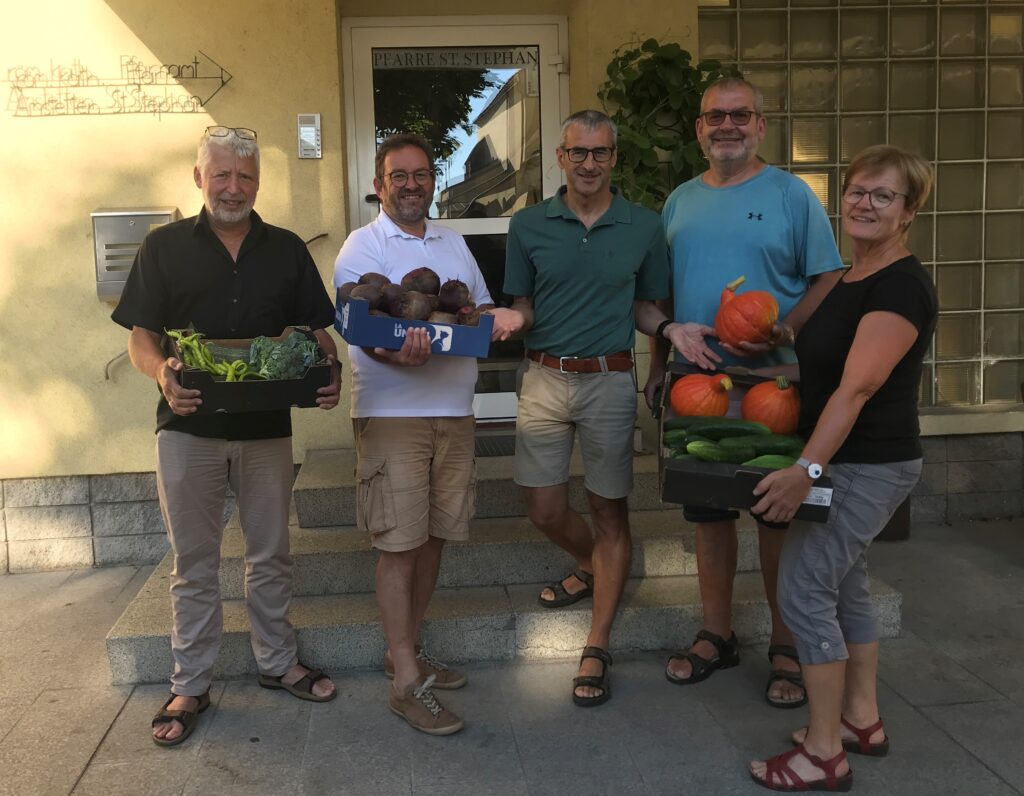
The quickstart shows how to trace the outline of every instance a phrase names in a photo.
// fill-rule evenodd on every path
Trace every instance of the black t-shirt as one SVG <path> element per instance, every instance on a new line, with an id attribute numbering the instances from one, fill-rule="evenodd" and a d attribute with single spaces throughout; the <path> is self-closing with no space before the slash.
<path id="1" fill-rule="evenodd" d="M 199 215 L 158 228 L 147 235 L 139 249 L 119 303 L 112 313 L 112 320 L 130 330 L 135 325 L 161 334 L 166 330 L 192 327 L 209 338 L 249 338 L 261 335 L 276 336 L 288 325 L 306 325 L 317 331 L 333 324 L 334 309 L 314 262 L 302 240 L 291 231 L 265 224 L 254 210 L 251 214 L 252 226 L 241 246 L 236 263 L 210 227 L 204 207 Z M 290 409 L 267 412 L 175 416 L 161 394 L 157 411 L 157 428 L 186 432 L 197 436 L 233 440 L 266 439 L 292 435 Z M 171 355 L 170 340 L 163 337 L 164 351 Z"/>
<path id="2" fill-rule="evenodd" d="M 862 280 L 853 282 L 839 281 L 808 320 L 797 337 L 795 347 L 800 366 L 801 413 L 799 431 L 805 438 L 809 437 L 827 402 L 840 383 L 847 358 L 859 323 L 864 315 L 877 311 L 893 312 L 907 319 L 918 331 L 918 336 L 908 352 L 897 364 L 885 382 L 863 407 L 846 440 L 832 458 L 832 462 L 878 463 L 913 460 L 921 456 L 917 405 L 923 358 L 929 346 L 937 318 L 937 298 L 930 275 L 913 255 L 897 261 Z"/>

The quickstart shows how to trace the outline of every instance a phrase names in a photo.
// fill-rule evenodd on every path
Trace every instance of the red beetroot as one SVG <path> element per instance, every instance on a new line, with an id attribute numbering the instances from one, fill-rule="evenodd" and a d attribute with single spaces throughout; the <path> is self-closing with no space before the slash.
<path id="1" fill-rule="evenodd" d="M 367 272 L 362 275 L 358 281 L 358 284 L 363 285 L 369 284 L 382 288 L 391 282 L 386 276 L 376 272 Z"/>
<path id="2" fill-rule="evenodd" d="M 438 295 L 440 287 L 440 281 L 438 275 L 432 269 L 425 267 L 420 267 L 409 272 L 401 279 L 401 284 L 409 290 L 416 291 L 423 294 Z"/>
<path id="3" fill-rule="evenodd" d="M 390 283 L 382 288 L 382 299 L 380 303 L 380 308 L 389 314 L 394 315 L 397 304 L 398 299 L 408 291 L 399 284 Z"/>
<path id="4" fill-rule="evenodd" d="M 382 291 L 380 287 L 370 284 L 362 284 L 352 288 L 349 294 L 350 298 L 358 299 L 367 301 L 371 310 L 378 309 L 382 298 Z"/>
<path id="5" fill-rule="evenodd" d="M 430 298 L 417 291 L 409 290 L 397 299 L 394 316 L 410 320 L 426 320 L 432 312 Z"/>
<path id="6" fill-rule="evenodd" d="M 440 311 L 436 311 L 431 313 L 427 320 L 432 323 L 456 324 L 458 322 L 455 314 L 453 313 Z"/>
<path id="7" fill-rule="evenodd" d="M 343 305 L 347 303 L 351 291 L 357 286 L 357 282 L 347 282 L 338 288 L 338 295 L 340 300 Z"/>
<path id="8" fill-rule="evenodd" d="M 440 288 L 439 294 L 440 306 L 443 311 L 456 313 L 461 307 L 471 304 L 471 296 L 467 285 L 461 281 L 456 279 L 452 279 L 445 282 Z"/>

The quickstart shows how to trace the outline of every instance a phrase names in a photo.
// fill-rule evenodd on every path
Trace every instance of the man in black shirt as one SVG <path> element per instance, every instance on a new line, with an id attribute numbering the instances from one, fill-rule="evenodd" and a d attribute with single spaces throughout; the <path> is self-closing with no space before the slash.
<path id="1" fill-rule="evenodd" d="M 246 547 L 246 601 L 261 686 L 283 689 L 303 699 L 326 701 L 337 695 L 331 679 L 298 663 L 295 633 L 287 617 L 291 593 L 291 562 L 288 543 L 288 513 L 293 474 L 290 409 L 265 412 L 195 414 L 203 398 L 198 390 L 182 389 L 178 376 L 184 365 L 174 356 L 164 330 L 193 327 L 209 338 L 243 338 L 280 335 L 286 325 L 309 325 L 333 366 L 337 348 L 325 329 L 333 323 L 334 308 L 303 240 L 286 230 L 265 224 L 253 208 L 259 186 L 259 155 L 255 132 L 244 128 L 208 127 L 200 141 L 194 178 L 204 197 L 204 206 L 198 215 L 152 231 L 141 246 L 112 320 L 131 330 L 128 349 L 134 367 L 158 383 L 161 395 L 157 413 L 157 480 L 162 513 L 175 557 L 170 586 L 174 622 L 171 641 L 175 666 L 171 681 L 171 695 L 153 721 L 153 741 L 162 746 L 178 745 L 193 731 L 198 714 L 209 705 L 208 693 L 223 626 L 218 576 L 225 495 L 228 484 L 236 496 Z M 319 389 L 318 405 L 325 410 L 338 405 L 341 369 L 335 369 L 331 385 Z"/>

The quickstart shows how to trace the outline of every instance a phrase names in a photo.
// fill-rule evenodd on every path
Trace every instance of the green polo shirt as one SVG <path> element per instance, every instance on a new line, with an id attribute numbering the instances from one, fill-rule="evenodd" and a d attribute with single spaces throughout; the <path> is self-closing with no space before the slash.
<path id="1" fill-rule="evenodd" d="M 667 298 L 671 292 L 668 248 L 659 214 L 627 201 L 613 188 L 612 205 L 588 231 L 563 200 L 565 186 L 553 197 L 519 211 L 512 217 L 508 233 L 504 293 L 533 298 L 535 320 L 524 341 L 527 348 L 558 356 L 597 357 L 633 348 L 635 340 L 634 300 L 654 300 Z"/>

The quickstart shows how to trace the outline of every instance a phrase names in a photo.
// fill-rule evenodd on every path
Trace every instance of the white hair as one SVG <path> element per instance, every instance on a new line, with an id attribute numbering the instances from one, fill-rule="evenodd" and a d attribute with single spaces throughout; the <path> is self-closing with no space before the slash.
<path id="1" fill-rule="evenodd" d="M 196 165 L 201 171 L 210 159 L 210 147 L 217 146 L 232 151 L 237 157 L 244 158 L 253 157 L 255 161 L 257 174 L 259 173 L 260 162 L 259 147 L 255 140 L 240 138 L 232 129 L 227 136 L 212 136 L 205 132 L 201 138 L 198 146 L 197 159 Z"/>

